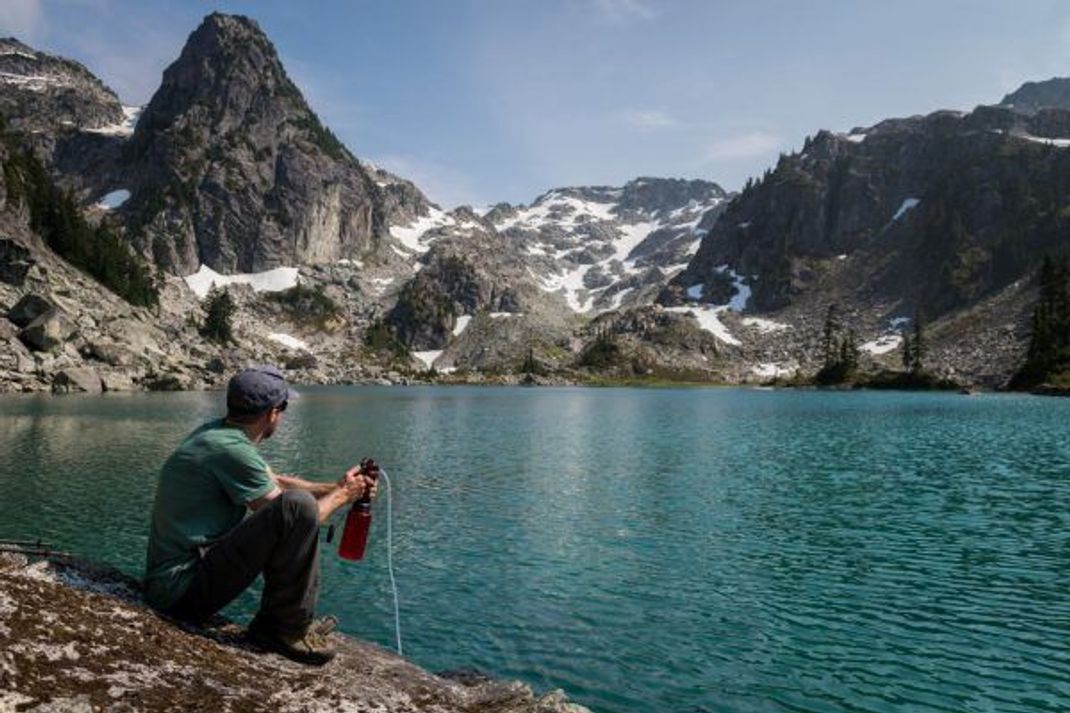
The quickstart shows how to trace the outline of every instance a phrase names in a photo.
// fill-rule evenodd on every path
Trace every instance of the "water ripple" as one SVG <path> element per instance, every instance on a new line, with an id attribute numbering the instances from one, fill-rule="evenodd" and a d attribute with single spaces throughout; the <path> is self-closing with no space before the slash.
<path id="1" fill-rule="evenodd" d="M 277 467 L 327 479 L 364 455 L 374 455 L 390 469 L 395 491 L 395 558 L 408 654 L 431 669 L 473 666 L 543 688 L 560 687 L 597 711 L 1037 711 L 1070 709 L 1070 444 L 1065 434 L 1070 402 L 1013 396 L 964 399 L 947 395 L 778 393 L 723 390 L 319 389 L 295 402 L 265 454 Z M 218 408 L 218 394 L 169 394 L 104 398 L 0 398 L 0 537 L 38 535 L 137 573 L 142 566 L 147 512 L 158 466 L 181 436 Z M 323 607 L 339 615 L 348 631 L 389 645 L 392 627 L 380 505 L 368 558 L 358 567 L 325 557 Z M 234 604 L 230 613 L 247 617 L 257 602 L 252 592 Z"/>

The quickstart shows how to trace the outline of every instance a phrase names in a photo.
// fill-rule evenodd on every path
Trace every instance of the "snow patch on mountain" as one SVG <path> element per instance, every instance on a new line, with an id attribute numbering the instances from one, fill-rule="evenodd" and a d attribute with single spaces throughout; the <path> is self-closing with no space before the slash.
<path id="1" fill-rule="evenodd" d="M 760 362 L 751 368 L 751 373 L 760 378 L 768 379 L 794 376 L 798 371 L 798 364 L 793 362 L 781 363 L 783 362 Z"/>
<path id="2" fill-rule="evenodd" d="M 744 326 L 754 328 L 764 334 L 779 332 L 791 328 L 791 325 L 766 319 L 754 317 L 748 317 L 741 320 Z"/>
<path id="3" fill-rule="evenodd" d="M 428 215 L 419 217 L 406 226 L 390 226 L 390 235 L 400 242 L 408 251 L 418 254 L 422 254 L 430 248 L 430 242 L 425 239 L 427 233 L 437 228 L 456 225 L 456 220 L 447 213 L 431 205 Z M 405 256 L 405 253 L 398 251 L 399 255 Z"/>
<path id="4" fill-rule="evenodd" d="M 133 134 L 140 116 L 144 107 L 123 105 L 122 110 L 124 117 L 123 121 L 118 123 L 101 127 L 91 128 L 85 128 L 84 130 L 91 133 L 127 138 Z"/>
<path id="5" fill-rule="evenodd" d="M 909 197 L 904 200 L 895 213 L 890 221 L 894 222 L 900 219 L 905 214 L 920 204 L 920 199 Z"/>
<path id="6" fill-rule="evenodd" d="M 125 189 L 121 189 L 112 191 L 102 197 L 97 204 L 101 209 L 108 210 L 113 210 L 121 206 L 130 198 L 131 194 L 129 190 Z"/>
<path id="7" fill-rule="evenodd" d="M 899 348 L 903 340 L 902 336 L 897 335 L 884 335 L 872 341 L 867 342 L 861 345 L 860 349 L 874 355 L 880 355 L 885 354 Z"/>
<path id="8" fill-rule="evenodd" d="M 297 350 L 308 351 L 312 351 L 306 342 L 291 335 L 284 333 L 270 333 L 268 338 L 289 348 Z"/>
<path id="9" fill-rule="evenodd" d="M 720 315 L 727 310 L 728 306 L 696 305 L 694 306 L 687 306 L 665 307 L 666 311 L 691 315 L 696 318 L 701 328 L 706 330 L 725 343 L 736 346 L 741 345 L 741 341 L 736 338 L 720 320 Z"/>
<path id="10" fill-rule="evenodd" d="M 4 72 L 0 72 L 0 84 L 11 85 L 24 90 L 34 92 L 43 92 L 53 89 L 73 86 L 73 82 L 67 78 L 55 75 L 26 75 Z"/>
<path id="11" fill-rule="evenodd" d="M 432 369 L 435 362 L 442 354 L 444 350 L 429 350 L 427 351 L 417 351 L 412 353 L 414 357 L 424 364 L 425 368 L 429 370 Z"/>
<path id="12" fill-rule="evenodd" d="M 1070 138 L 1047 138 L 1024 134 L 1019 137 L 1036 143 L 1040 143 L 1061 148 L 1070 147 Z"/>
<path id="13" fill-rule="evenodd" d="M 720 320 L 720 315 L 728 311 L 741 312 L 745 310 L 752 293 L 751 289 L 744 279 L 726 264 L 715 268 L 716 272 L 728 275 L 733 281 L 734 293 L 725 305 L 705 304 L 666 307 L 667 311 L 692 315 L 696 317 L 700 327 L 712 333 L 719 339 L 728 344 L 737 346 L 742 344 Z M 744 326 L 751 326 L 763 331 L 777 331 L 788 328 L 788 325 L 758 318 L 745 318 L 743 322 Z M 698 290 L 697 294 L 701 297 L 701 284 L 688 289 L 688 295 L 694 297 L 697 286 Z"/>
<path id="14" fill-rule="evenodd" d="M 218 287 L 225 287 L 232 284 L 248 284 L 257 292 L 272 292 L 285 290 L 296 286 L 298 282 L 298 267 L 283 267 L 259 273 L 237 274 L 223 275 L 202 264 L 198 271 L 184 278 L 187 285 L 199 298 L 204 299 L 213 286 Z"/>
<path id="15" fill-rule="evenodd" d="M 727 195 L 715 184 L 700 181 L 690 182 L 662 179 L 640 179 L 621 187 L 580 187 L 552 189 L 528 206 L 497 205 L 485 215 L 499 232 L 516 242 L 524 254 L 532 258 L 528 268 L 543 291 L 559 293 L 574 312 L 598 313 L 650 298 L 650 291 L 659 287 L 695 254 L 706 228 L 698 228 L 709 212 L 726 201 Z"/>
<path id="16" fill-rule="evenodd" d="M 453 336 L 458 336 L 464 332 L 472 318 L 471 315 L 463 315 L 458 317 L 457 318 L 456 323 L 452 331 Z"/>

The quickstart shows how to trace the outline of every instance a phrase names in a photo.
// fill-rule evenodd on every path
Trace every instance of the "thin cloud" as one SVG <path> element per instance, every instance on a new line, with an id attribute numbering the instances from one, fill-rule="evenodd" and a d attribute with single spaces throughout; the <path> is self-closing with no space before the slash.
<path id="1" fill-rule="evenodd" d="M 765 131 L 752 131 L 716 140 L 707 146 L 706 158 L 710 161 L 749 159 L 758 158 L 770 154 L 785 144 L 780 136 Z"/>
<path id="2" fill-rule="evenodd" d="M 659 110 L 639 110 L 624 112 L 624 121 L 631 127 L 642 130 L 653 130 L 675 128 L 680 126 L 681 122 L 666 112 Z"/>
<path id="3" fill-rule="evenodd" d="M 600 17 L 608 21 L 618 24 L 634 21 L 641 21 L 654 19 L 659 13 L 645 0 L 594 0 L 594 6 Z"/>
<path id="4" fill-rule="evenodd" d="M 44 17 L 41 0 L 3 0 L 0 4 L 0 34 L 7 36 L 12 35 L 20 39 L 31 43 L 38 40 L 43 33 L 44 27 Z"/>

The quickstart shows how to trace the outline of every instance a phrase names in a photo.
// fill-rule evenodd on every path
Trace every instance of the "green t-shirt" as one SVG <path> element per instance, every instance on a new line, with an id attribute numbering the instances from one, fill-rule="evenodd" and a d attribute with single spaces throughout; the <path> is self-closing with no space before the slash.
<path id="1" fill-rule="evenodd" d="M 191 582 L 199 548 L 218 540 L 243 520 L 249 502 L 269 494 L 275 486 L 266 464 L 252 443 L 240 428 L 228 426 L 221 419 L 205 423 L 187 437 L 165 463 L 160 474 L 152 514 L 145 579 L 145 597 L 153 607 L 165 609 L 176 603 Z"/>

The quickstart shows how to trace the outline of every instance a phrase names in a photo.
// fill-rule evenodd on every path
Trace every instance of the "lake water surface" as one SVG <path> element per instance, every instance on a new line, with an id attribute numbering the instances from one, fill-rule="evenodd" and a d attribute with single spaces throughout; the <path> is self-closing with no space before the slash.
<path id="1" fill-rule="evenodd" d="M 276 470 L 330 480 L 362 456 L 372 455 L 386 467 L 394 483 L 394 551 L 406 655 L 431 671 L 471 666 L 498 677 L 517 677 L 540 689 L 559 687 L 595 711 L 1029 711 L 1070 709 L 1070 400 L 1028 397 L 698 389 L 693 390 L 326 387 L 305 389 L 263 451 Z M 220 411 L 220 393 L 0 398 L 0 537 L 35 537 L 138 574 L 143 566 L 147 524 L 157 469 L 184 434 Z M 368 558 L 354 566 L 326 553 L 320 611 L 338 614 L 347 632 L 389 646 L 393 643 L 393 611 L 386 569 L 385 498 L 380 498 Z M 256 607 L 251 593 L 228 610 L 242 620 Z"/>

